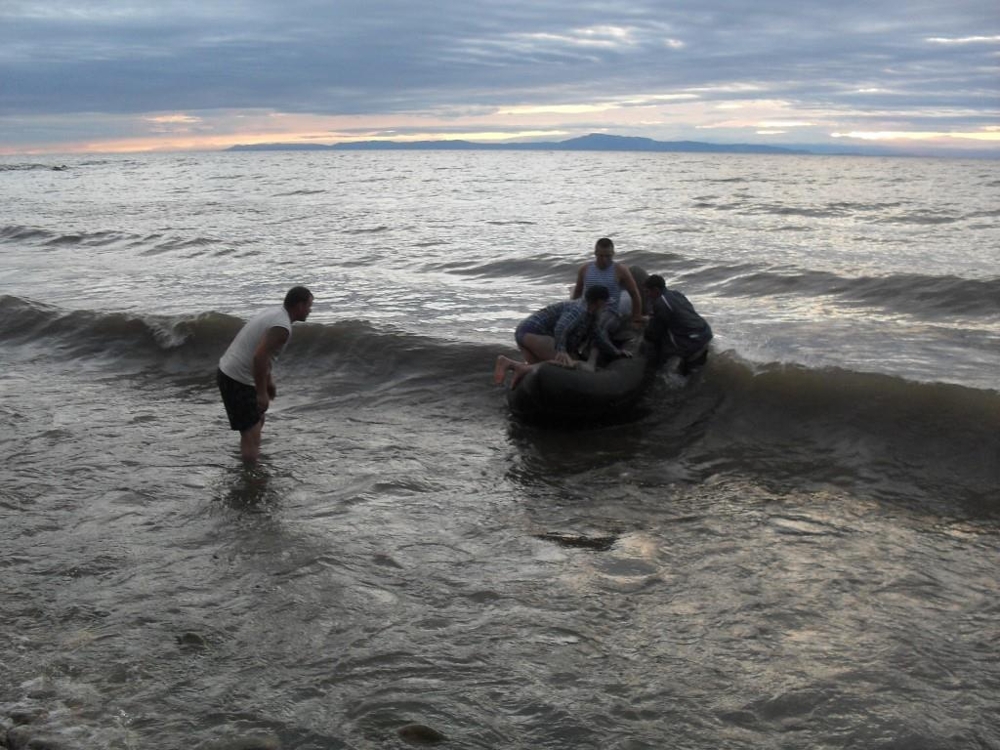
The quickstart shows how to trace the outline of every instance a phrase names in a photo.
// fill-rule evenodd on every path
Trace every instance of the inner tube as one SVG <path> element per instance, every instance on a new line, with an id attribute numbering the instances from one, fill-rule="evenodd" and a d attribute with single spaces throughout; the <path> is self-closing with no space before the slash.
<path id="1" fill-rule="evenodd" d="M 586 422 L 605 421 L 621 418 L 633 411 L 654 379 L 647 360 L 641 350 L 641 333 L 633 332 L 628 341 L 619 344 L 633 356 L 618 358 L 594 371 L 563 367 L 550 362 L 542 363 L 522 377 L 517 386 L 508 390 L 507 397 L 509 408 L 517 417 L 544 422 Z M 631 267 L 630 270 L 642 292 L 642 283 L 648 275 L 640 267 Z"/>
<path id="2" fill-rule="evenodd" d="M 634 410 L 652 379 L 648 370 L 646 358 L 637 353 L 631 358 L 618 358 L 607 365 L 594 371 L 563 367 L 550 362 L 543 363 L 523 377 L 516 387 L 508 390 L 507 397 L 510 409 L 517 416 L 538 421 L 573 422 L 606 421 L 622 417 Z"/>

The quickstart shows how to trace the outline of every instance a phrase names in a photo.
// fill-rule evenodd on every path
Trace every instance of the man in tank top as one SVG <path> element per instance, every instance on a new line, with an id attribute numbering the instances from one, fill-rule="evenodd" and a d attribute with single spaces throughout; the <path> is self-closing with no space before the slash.
<path id="1" fill-rule="evenodd" d="M 255 462 L 259 456 L 262 430 L 267 409 L 277 393 L 272 374 L 272 364 L 290 340 L 293 322 L 305 321 L 311 311 L 313 296 L 306 287 L 296 286 L 289 290 L 282 306 L 267 309 L 252 317 L 239 332 L 219 361 L 217 380 L 231 429 L 241 433 L 241 457 L 248 463 Z"/>
<path id="2" fill-rule="evenodd" d="M 576 283 L 571 296 L 576 299 L 584 295 L 589 287 L 599 285 L 607 287 L 609 294 L 608 302 L 599 315 L 595 326 L 594 343 L 601 355 L 607 359 L 630 355 L 614 344 L 614 335 L 621 331 L 629 315 L 634 324 L 639 327 L 643 326 L 642 301 L 639 290 L 627 266 L 618 263 L 613 260 L 615 250 L 613 240 L 603 236 L 595 244 L 594 252 L 595 260 L 582 265 L 578 271 Z M 625 298 L 622 294 L 623 290 L 628 294 Z"/>

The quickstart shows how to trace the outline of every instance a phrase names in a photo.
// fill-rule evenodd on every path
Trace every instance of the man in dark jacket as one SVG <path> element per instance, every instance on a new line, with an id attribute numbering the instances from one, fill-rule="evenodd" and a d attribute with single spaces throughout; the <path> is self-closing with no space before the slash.
<path id="1" fill-rule="evenodd" d="M 649 299 L 652 313 L 644 331 L 643 351 L 653 367 L 660 367 L 672 357 L 679 358 L 678 372 L 686 376 L 691 369 L 706 363 L 709 343 L 713 337 L 711 327 L 696 311 L 688 299 L 678 291 L 667 288 L 663 277 L 653 274 L 643 282 L 644 291 Z"/>

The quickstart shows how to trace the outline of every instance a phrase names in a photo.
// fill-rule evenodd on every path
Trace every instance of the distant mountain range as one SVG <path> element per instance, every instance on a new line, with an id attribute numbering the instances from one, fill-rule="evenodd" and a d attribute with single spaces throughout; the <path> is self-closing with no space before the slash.
<path id="1" fill-rule="evenodd" d="M 337 150 L 346 151 L 373 150 L 464 150 L 525 151 L 605 151 L 660 152 L 734 153 L 749 154 L 810 154 L 816 152 L 782 147 L 747 144 L 716 144 L 692 141 L 658 141 L 648 138 L 598 134 L 588 135 L 557 142 L 481 143 L 462 140 L 420 141 L 413 142 L 369 141 L 329 144 L 276 143 L 232 146 L 228 151 L 272 151 L 277 150 L 296 151 Z"/>

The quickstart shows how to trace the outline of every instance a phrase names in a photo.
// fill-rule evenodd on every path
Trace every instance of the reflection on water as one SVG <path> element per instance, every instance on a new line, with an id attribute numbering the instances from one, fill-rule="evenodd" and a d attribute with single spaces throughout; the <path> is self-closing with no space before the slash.
<path id="1" fill-rule="evenodd" d="M 877 209 L 861 208 L 859 240 L 846 238 L 841 220 L 759 212 L 718 181 L 705 209 L 670 200 L 678 226 L 717 216 L 720 231 L 689 232 L 682 249 L 662 245 L 660 206 L 621 215 L 635 261 L 679 277 L 718 326 L 718 346 L 701 375 L 681 388 L 660 378 L 635 418 L 597 428 L 554 430 L 511 421 L 503 395 L 489 388 L 488 368 L 498 346 L 511 347 L 509 328 L 551 291 L 561 297 L 581 250 L 574 237 L 542 257 L 522 253 L 591 210 L 598 183 L 567 159 L 544 175 L 536 162 L 425 154 L 427 180 L 360 181 L 405 163 L 400 155 L 326 159 L 222 155 L 175 169 L 133 159 L 131 170 L 173 188 L 191 182 L 184 227 L 164 227 L 161 193 L 128 176 L 128 198 L 96 212 L 76 181 L 32 200 L 28 182 L 9 225 L 41 227 L 3 242 L 0 382 L 7 386 L 0 477 L 4 595 L 0 637 L 0 747 L 391 748 L 422 743 L 461 748 L 999 747 L 996 581 L 996 382 L 988 366 L 995 307 L 983 236 L 955 225 L 900 245 L 898 224 L 878 224 Z M 237 323 L 265 302 L 260 282 L 287 260 L 262 245 L 293 247 L 297 279 L 317 280 L 319 306 L 280 361 L 282 392 L 262 464 L 242 466 L 211 378 Z M 974 176 L 932 162 L 899 162 L 891 169 L 915 171 L 907 184 L 941 183 L 981 207 Z M 782 161 L 782 198 L 779 209 L 811 202 L 816 182 L 804 162 Z M 531 225 L 467 221 L 470 194 L 485 185 L 501 214 L 534 217 Z M 962 366 L 979 368 L 991 391 L 917 384 L 868 371 L 954 379 Z M 385 229 L 351 236 L 355 251 L 344 266 L 331 266 L 329 244 L 298 241 L 358 226 Z M 687 180 L 744 172 L 776 161 L 713 158 L 689 168 Z M 422 249 L 398 295 L 383 295 L 386 269 L 416 246 Z M 582 178 L 545 207 L 524 186 L 523 166 L 544 186 Z M 326 186 L 330 211 L 308 212 L 287 185 Z M 127 180 L 117 161 L 74 171 L 83 181 Z M 803 253 L 758 216 L 809 229 Z M 878 260 L 880 277 L 856 289 L 857 257 Z M 245 173 L 231 199 L 212 190 L 226 170 Z M 646 205 L 650 194 L 617 191 L 623 209 Z M 235 248 L 240 262 L 219 275 L 215 259 Z M 677 173 L 644 168 L 633 173 L 660 182 Z M 581 162 L 590 169 L 621 161 L 596 155 Z M 905 193 L 897 205 L 936 209 Z M 162 327 L 188 339 L 157 339 Z M 106 283 L 109 262 L 124 271 Z M 690 182 L 667 183 L 686 197 Z M 950 325 L 957 306 L 969 320 Z"/>
<path id="2" fill-rule="evenodd" d="M 251 513 L 269 513 L 278 504 L 279 494 L 271 485 L 271 470 L 263 463 L 245 464 L 234 467 L 223 476 L 213 498 L 234 510 Z"/>

